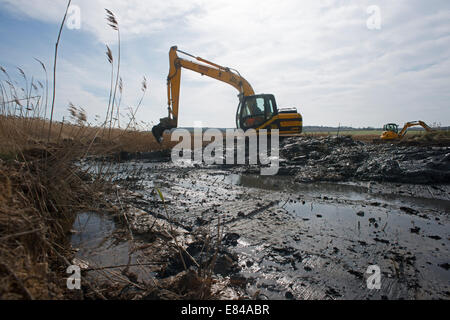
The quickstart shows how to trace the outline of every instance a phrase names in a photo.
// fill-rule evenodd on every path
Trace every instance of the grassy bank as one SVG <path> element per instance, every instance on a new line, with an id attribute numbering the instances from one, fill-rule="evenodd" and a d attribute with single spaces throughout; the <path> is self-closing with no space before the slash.
<path id="1" fill-rule="evenodd" d="M 117 55 L 107 46 L 107 61 L 111 66 L 111 84 L 108 105 L 104 107 L 104 120 L 97 119 L 95 125 L 88 122 L 88 116 L 84 109 L 69 103 L 67 116 L 58 122 L 54 117 L 57 76 L 58 48 L 70 4 L 69 0 L 57 39 L 53 64 L 53 83 L 49 83 L 49 68 L 39 60 L 35 59 L 42 68 L 42 76 L 29 76 L 20 68 L 11 72 L 0 65 L 0 299 L 70 299 L 74 293 L 65 291 L 66 267 L 71 264 L 72 253 L 67 239 L 77 213 L 85 211 L 106 211 L 111 205 L 104 196 L 109 192 L 111 177 L 107 174 L 108 164 L 102 163 L 93 173 L 79 168 L 75 163 L 92 156 L 109 156 L 122 152 L 141 152 L 165 149 L 167 145 L 160 146 L 149 132 L 143 130 L 141 122 L 137 121 L 137 114 L 147 91 L 147 80 L 143 78 L 138 105 L 127 108 L 127 119 L 120 119 L 123 84 L 120 67 L 120 26 L 112 11 L 106 10 L 107 23 L 119 39 Z"/>
<path id="2" fill-rule="evenodd" d="M 75 123 L 54 122 L 51 128 L 49 121 L 37 118 L 6 115 L 0 115 L 0 298 L 5 299 L 60 299 L 71 298 L 73 293 L 65 290 L 65 270 L 70 263 L 72 255 L 67 239 L 77 213 L 85 211 L 104 211 L 113 206 L 104 199 L 111 186 L 110 177 L 106 178 L 107 164 L 95 170 L 95 175 L 79 168 L 75 163 L 84 158 L 97 155 L 108 156 L 124 151 L 131 152 L 153 151 L 167 148 L 167 145 L 159 145 L 150 133 L 132 129 L 124 130 L 101 127 L 90 127 L 83 122 Z"/>

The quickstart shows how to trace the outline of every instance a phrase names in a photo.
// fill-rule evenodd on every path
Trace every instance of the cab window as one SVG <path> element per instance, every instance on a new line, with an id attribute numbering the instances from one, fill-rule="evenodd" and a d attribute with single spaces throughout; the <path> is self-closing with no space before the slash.
<path id="1" fill-rule="evenodd" d="M 236 124 L 238 129 L 242 128 L 241 127 L 241 123 L 240 119 L 242 106 L 242 101 L 240 101 L 238 107 L 236 115 Z"/>
<path id="2" fill-rule="evenodd" d="M 264 98 L 260 97 L 261 98 L 250 98 L 246 100 L 245 104 L 244 113 L 245 111 L 244 116 L 255 116 L 264 114 L 265 107 L 264 106 Z"/>
<path id="3" fill-rule="evenodd" d="M 246 99 L 241 115 L 242 125 L 245 128 L 254 128 L 264 123 L 265 119 L 265 101 L 264 97 L 254 97 Z"/>
<path id="4" fill-rule="evenodd" d="M 267 120 L 271 119 L 274 115 L 275 114 L 275 110 L 272 99 L 268 98 L 267 101 L 266 117 L 266 121 Z"/>

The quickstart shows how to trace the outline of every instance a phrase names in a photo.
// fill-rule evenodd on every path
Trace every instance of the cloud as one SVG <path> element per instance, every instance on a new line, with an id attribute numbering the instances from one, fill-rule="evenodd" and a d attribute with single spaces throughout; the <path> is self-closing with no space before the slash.
<path id="1" fill-rule="evenodd" d="M 114 44 L 117 36 L 106 26 L 103 8 L 109 8 L 116 14 L 120 23 L 124 50 L 124 72 L 129 74 L 128 83 L 136 83 L 131 91 L 139 92 L 138 86 L 142 67 L 148 68 L 151 81 L 151 96 L 145 101 L 153 107 L 143 109 L 142 116 L 156 119 L 165 115 L 165 78 L 167 71 L 167 53 L 171 45 L 178 44 L 179 48 L 212 61 L 238 69 L 258 92 L 275 93 L 279 106 L 297 106 L 304 117 L 306 125 L 327 125 L 380 126 L 385 122 L 399 122 L 420 119 L 430 122 L 450 120 L 449 96 L 446 89 L 450 86 L 449 62 L 450 56 L 450 4 L 444 0 L 435 0 L 432 5 L 419 0 L 375 1 L 381 11 L 381 30 L 368 30 L 365 23 L 369 17 L 366 10 L 374 1 L 276 1 L 253 0 L 234 2 L 222 0 L 160 1 L 78 0 L 73 3 L 81 7 L 82 29 L 100 43 Z M 182 125 L 191 126 L 193 121 L 201 120 L 208 126 L 233 126 L 237 101 L 236 94 L 231 87 L 186 71 L 183 75 L 180 120 Z M 57 24 L 65 7 L 66 1 L 42 0 L 0 0 L 0 5 L 17 15 Z M 77 74 L 87 79 L 79 94 L 100 91 L 87 88 L 100 88 L 105 76 L 97 81 L 89 81 L 97 76 L 91 76 L 88 69 L 85 75 Z M 126 101 L 132 103 L 131 95 Z M 77 71 L 75 64 L 71 71 Z"/>
<path id="2" fill-rule="evenodd" d="M 130 38 L 134 36 L 143 36 L 160 32 L 173 21 L 183 17 L 191 11 L 195 9 L 200 2 L 194 1 L 167 0 L 163 1 L 145 1 L 133 0 L 129 1 L 115 0 L 74 0 L 71 4 L 80 7 L 81 17 L 81 26 L 84 31 L 91 33 L 97 37 L 100 42 L 114 41 L 115 39 L 105 21 L 105 8 L 111 10 L 116 16 L 120 24 L 121 31 L 126 37 Z M 1 0 L 0 3 L 8 10 L 18 15 L 24 16 L 45 22 L 56 23 L 61 23 L 62 18 L 68 3 L 66 0 L 34 0 L 31 2 L 28 0 Z"/>

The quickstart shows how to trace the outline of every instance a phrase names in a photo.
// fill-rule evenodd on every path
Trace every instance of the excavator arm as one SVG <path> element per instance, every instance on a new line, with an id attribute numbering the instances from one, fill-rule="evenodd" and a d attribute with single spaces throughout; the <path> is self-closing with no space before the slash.
<path id="1" fill-rule="evenodd" d="M 168 108 L 168 118 L 161 119 L 161 123 L 152 129 L 153 134 L 159 143 L 161 142 L 162 136 L 165 130 L 169 130 L 178 127 L 179 104 L 181 73 L 182 68 L 188 69 L 201 74 L 226 83 L 232 86 L 238 90 L 240 99 L 247 96 L 251 96 L 255 94 L 254 90 L 248 81 L 241 76 L 237 71 L 214 63 L 179 50 L 175 45 L 169 51 L 170 67 L 167 82 Z M 184 54 L 193 58 L 201 63 L 195 62 L 178 57 L 178 52 Z"/>
<path id="2" fill-rule="evenodd" d="M 404 126 L 403 128 L 398 135 L 401 137 L 404 137 L 408 129 L 409 128 L 415 126 L 421 126 L 428 132 L 429 132 L 433 131 L 431 127 L 428 126 L 425 122 L 421 121 L 415 121 L 411 122 L 407 122 Z"/>

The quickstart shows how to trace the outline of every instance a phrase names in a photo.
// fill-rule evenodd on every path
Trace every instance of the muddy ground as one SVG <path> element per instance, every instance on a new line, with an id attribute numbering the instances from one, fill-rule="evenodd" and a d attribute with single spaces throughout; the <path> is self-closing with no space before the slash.
<path id="1" fill-rule="evenodd" d="M 417 146 L 382 144 L 365 144 L 346 137 L 288 138 L 281 142 L 280 169 L 278 176 L 260 176 L 258 166 L 238 166 L 206 165 L 189 162 L 173 164 L 167 153 L 121 154 L 122 161 L 112 167 L 117 185 L 117 196 L 110 199 L 125 213 L 115 217 L 93 213 L 80 214 L 74 226 L 72 245 L 79 263 L 86 261 L 87 275 L 95 281 L 113 276 L 122 277 L 126 286 L 118 286 L 115 297 L 148 299 L 161 298 L 173 299 L 190 297 L 186 288 L 176 295 L 168 291 L 156 293 L 147 288 L 172 281 L 177 277 L 189 277 L 184 269 L 213 273 L 213 294 L 204 298 L 239 299 L 450 299 L 450 223 L 450 148 L 446 146 Z M 368 290 L 366 270 L 375 264 L 381 269 L 381 289 Z M 156 186 L 164 196 L 164 202 L 155 190 Z M 186 250 L 180 259 L 179 246 Z M 102 267 L 113 267 L 98 271 Z"/>

